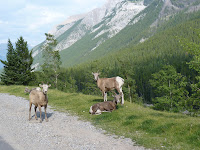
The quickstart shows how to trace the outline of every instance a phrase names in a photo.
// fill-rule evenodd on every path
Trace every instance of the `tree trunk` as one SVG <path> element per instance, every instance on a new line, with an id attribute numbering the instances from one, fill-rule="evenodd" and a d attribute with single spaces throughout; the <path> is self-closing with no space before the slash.
<path id="1" fill-rule="evenodd" d="M 170 92 L 169 95 L 170 93 L 171 105 L 171 110 L 172 108 L 172 93 L 170 88 Z M 170 87 L 170 79 L 169 81 L 169 89 Z"/>
<path id="2" fill-rule="evenodd" d="M 131 90 L 129 84 L 128 85 L 128 89 L 129 95 L 130 103 L 132 103 L 131 92 Z"/>

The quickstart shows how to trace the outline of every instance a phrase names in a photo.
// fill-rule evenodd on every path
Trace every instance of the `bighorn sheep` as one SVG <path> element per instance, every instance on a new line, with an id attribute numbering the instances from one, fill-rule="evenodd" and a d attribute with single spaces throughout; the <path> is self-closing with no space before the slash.
<path id="1" fill-rule="evenodd" d="M 124 83 L 124 79 L 118 76 L 117 77 L 107 78 L 99 78 L 100 73 L 96 72 L 98 73 L 91 73 L 94 75 L 94 79 L 97 81 L 97 85 L 102 92 L 103 98 L 104 96 L 104 101 L 107 101 L 107 92 L 112 90 L 116 89 L 119 94 L 120 94 L 122 99 L 121 104 L 124 104 L 124 95 L 122 89 L 122 87 Z"/>
<path id="2" fill-rule="evenodd" d="M 111 112 L 116 109 L 117 102 L 118 103 L 120 102 L 119 98 L 120 100 L 121 96 L 120 94 L 116 94 L 114 97 L 113 95 L 114 99 L 113 101 L 107 101 L 95 104 L 94 105 L 90 107 L 89 113 L 94 114 L 101 114 L 101 112 Z"/>
<path id="3" fill-rule="evenodd" d="M 42 91 L 39 91 L 36 89 L 31 90 L 29 96 L 30 99 L 29 104 L 30 108 L 29 109 L 29 121 L 31 118 L 31 108 L 33 103 L 35 106 L 35 118 L 37 121 L 37 117 L 36 112 L 37 107 L 39 107 L 40 115 L 40 122 L 42 122 L 41 113 L 41 107 L 45 106 L 44 107 L 45 113 L 45 120 L 48 121 L 46 111 L 48 100 L 47 94 L 48 88 L 49 87 L 52 85 L 43 84 L 41 85 L 40 83 L 39 85 L 42 89 Z"/>

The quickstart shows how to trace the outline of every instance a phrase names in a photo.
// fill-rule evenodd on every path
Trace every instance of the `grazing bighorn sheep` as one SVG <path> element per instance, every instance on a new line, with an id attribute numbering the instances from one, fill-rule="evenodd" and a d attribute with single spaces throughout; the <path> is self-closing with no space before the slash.
<path id="1" fill-rule="evenodd" d="M 89 113 L 94 114 L 101 114 L 101 112 L 111 112 L 116 109 L 116 105 L 120 102 L 119 98 L 120 100 L 121 96 L 120 94 L 116 94 L 114 97 L 113 95 L 114 99 L 113 101 L 107 101 L 95 104 L 94 105 L 90 107 Z"/>
<path id="2" fill-rule="evenodd" d="M 42 89 L 42 91 L 39 91 L 36 89 L 31 90 L 29 96 L 30 100 L 29 103 L 30 101 L 29 106 L 30 106 L 29 111 L 29 121 L 31 118 L 31 108 L 33 103 L 35 106 L 35 119 L 37 120 L 36 110 L 38 106 L 39 107 L 40 115 L 40 122 L 42 122 L 41 113 L 41 107 L 45 106 L 44 107 L 45 113 L 45 120 L 48 121 L 46 111 L 48 100 L 47 94 L 48 88 L 49 87 L 52 85 L 43 84 L 41 85 L 40 83 L 39 85 Z"/>
<path id="3" fill-rule="evenodd" d="M 97 81 L 97 85 L 100 89 L 102 92 L 103 98 L 104 96 L 104 101 L 107 101 L 107 92 L 112 90 L 116 89 L 119 94 L 120 94 L 122 99 L 121 104 L 124 104 L 124 95 L 122 89 L 122 87 L 124 83 L 124 79 L 118 76 L 117 77 L 107 78 L 99 78 L 100 73 L 96 72 L 98 73 L 91 73 L 94 75 L 94 79 Z"/>

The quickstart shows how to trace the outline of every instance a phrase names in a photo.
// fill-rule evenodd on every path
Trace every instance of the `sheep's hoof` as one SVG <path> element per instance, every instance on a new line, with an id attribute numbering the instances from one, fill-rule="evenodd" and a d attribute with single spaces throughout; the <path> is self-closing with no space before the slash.
<path id="1" fill-rule="evenodd" d="M 42 120 L 40 118 L 40 123 L 42 123 Z"/>
<path id="2" fill-rule="evenodd" d="M 46 120 L 47 123 L 48 121 L 48 119 L 44 119 Z"/>

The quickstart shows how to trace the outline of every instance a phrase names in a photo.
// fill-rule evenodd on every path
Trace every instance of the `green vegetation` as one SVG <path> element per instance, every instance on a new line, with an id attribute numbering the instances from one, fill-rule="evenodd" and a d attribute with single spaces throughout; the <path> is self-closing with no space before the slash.
<path id="1" fill-rule="evenodd" d="M 131 102 L 142 103 L 147 103 L 154 104 L 154 109 L 171 111 L 176 112 L 181 112 L 187 110 L 193 115 L 198 115 L 200 108 L 199 95 L 198 91 L 199 87 L 199 82 L 198 78 L 199 74 L 198 70 L 191 66 L 191 62 L 199 59 L 199 54 L 193 53 L 190 49 L 194 49 L 193 51 L 198 51 L 200 41 L 198 29 L 200 28 L 200 19 L 196 19 L 175 26 L 164 31 L 158 33 L 144 42 L 133 46 L 130 45 L 126 48 L 117 52 L 87 63 L 82 64 L 72 68 L 62 69 L 58 72 L 59 75 L 57 81 L 57 89 L 66 92 L 74 92 L 92 95 L 101 95 L 100 89 L 98 89 L 91 73 L 99 70 L 101 73 L 100 77 L 109 77 L 120 76 L 125 79 L 125 83 L 123 89 L 126 99 Z M 56 88 L 52 77 L 44 78 L 41 72 L 35 72 L 36 76 L 36 80 L 31 85 L 37 85 L 43 81 L 48 82 Z M 182 41 L 184 38 L 185 49 Z M 162 78 L 163 82 L 160 82 Z M 196 85 L 196 89 L 193 89 Z"/>
<path id="2" fill-rule="evenodd" d="M 156 73 L 155 73 L 152 75 L 153 77 L 150 81 L 151 86 L 155 89 L 156 98 L 153 100 L 154 106 L 155 109 L 159 110 L 163 110 L 179 112 L 184 108 L 184 103 L 187 99 L 189 93 L 186 88 L 187 86 L 187 82 L 186 77 L 183 76 L 179 73 L 177 73 L 176 69 L 172 66 L 167 65 L 169 66 L 164 66 L 163 69 Z"/>
<path id="3" fill-rule="evenodd" d="M 193 56 L 192 60 L 189 62 L 188 63 L 189 67 L 194 70 L 196 71 L 195 82 L 191 83 L 191 95 L 187 101 L 186 100 L 186 105 L 187 109 L 194 113 L 193 115 L 195 115 L 199 112 L 200 104 L 200 99 L 199 101 L 200 93 L 200 60 L 200 44 L 198 44 L 192 41 L 193 42 L 189 42 L 186 40 L 184 40 L 182 41 L 183 45 L 183 49 L 184 49 Z M 196 32 L 199 33 L 199 30 Z M 200 38 L 200 33 L 199 36 L 198 34 L 199 38 Z"/>
<path id="4" fill-rule="evenodd" d="M 42 81 L 47 81 L 44 79 L 48 79 L 52 80 L 55 87 L 57 90 L 57 82 L 59 74 L 58 71 L 59 73 L 60 66 L 62 62 L 61 63 L 60 57 L 59 50 L 55 50 L 55 48 L 57 44 L 57 40 L 55 40 L 53 35 L 45 33 L 46 37 L 46 43 L 43 45 L 42 50 L 42 55 L 44 59 L 44 63 L 41 65 L 42 69 L 42 73 L 40 78 L 45 80 Z"/>
<path id="5" fill-rule="evenodd" d="M 155 0 L 143 11 L 137 15 L 130 21 L 129 25 L 119 32 L 118 34 L 113 37 L 109 39 L 108 36 L 109 33 L 107 32 L 101 35 L 96 38 L 94 38 L 96 35 L 102 31 L 106 30 L 109 28 L 104 24 L 106 24 L 111 20 L 113 16 L 112 15 L 108 16 L 101 22 L 97 25 L 96 24 L 95 28 L 100 27 L 99 29 L 92 33 L 82 27 L 84 32 L 85 31 L 86 31 L 86 35 L 79 40 L 74 44 L 68 48 L 64 50 L 62 50 L 60 54 L 61 54 L 62 66 L 67 67 L 71 67 L 82 63 L 91 61 L 95 60 L 112 53 L 124 49 L 124 47 L 130 44 L 130 43 L 135 44 L 139 42 L 143 37 L 145 38 L 150 36 L 153 33 L 149 33 L 149 26 L 155 22 L 162 8 L 163 2 L 159 0 Z M 105 42 L 92 51 L 93 48 L 97 46 L 99 41 L 105 41 Z M 132 23 L 136 20 L 141 16 L 145 16 L 136 23 Z M 112 13 L 115 13 L 114 9 Z M 70 29 L 67 33 L 71 31 L 71 29 Z M 74 26 L 71 28 L 74 28 L 75 24 Z M 58 37 L 58 41 L 60 40 Z"/>
<path id="6" fill-rule="evenodd" d="M 54 53 L 53 48 L 57 44 L 47 45 L 42 48 L 46 51 L 43 56 L 38 57 L 33 61 L 44 62 L 44 64 L 41 71 L 34 72 L 35 79 L 28 84 L 36 86 L 43 81 L 48 82 L 57 90 L 49 90 L 49 104 L 59 110 L 66 111 L 79 116 L 83 119 L 90 121 L 95 125 L 104 129 L 109 133 L 115 133 L 116 135 L 128 137 L 137 141 L 137 144 L 142 145 L 148 148 L 163 149 L 199 149 L 200 145 L 200 119 L 196 117 L 191 117 L 180 113 L 188 110 L 191 116 L 198 116 L 200 112 L 200 47 L 200 18 L 200 10 L 189 14 L 187 8 L 175 15 L 168 16 L 170 10 L 164 10 L 165 14 L 158 18 L 162 9 L 163 1 L 157 0 L 144 0 L 149 5 L 146 9 L 134 17 L 128 26 L 112 38 L 108 39 L 108 33 L 105 33 L 96 38 L 93 38 L 101 31 L 107 29 L 104 21 L 95 26 L 96 31 L 91 33 L 83 26 L 79 26 L 81 20 L 77 21 L 73 26 L 56 40 L 60 42 L 78 27 L 87 33 L 84 37 L 67 49 L 62 51 L 60 55 L 58 51 Z M 92 72 L 101 71 L 100 77 L 109 77 L 120 76 L 125 79 L 125 83 L 123 87 L 126 101 L 124 106 L 118 106 L 118 109 L 112 113 L 105 113 L 99 116 L 93 116 L 88 113 L 90 105 L 102 101 L 101 93 L 93 79 Z M 24 86 L 0 86 L 1 92 L 7 92 L 18 96 L 29 97 L 23 93 Z M 193 3 L 198 4 L 197 0 L 193 0 L 190 2 L 179 0 L 172 0 L 172 3 L 178 7 L 182 8 Z M 8 47 L 9 51 L 7 59 L 14 60 L 18 57 L 10 57 L 13 50 L 12 46 L 9 41 Z M 91 51 L 97 44 L 101 40 L 105 40 L 104 44 Z M 143 103 L 153 104 L 152 108 L 146 108 L 142 107 Z M 112 14 L 104 19 L 110 20 L 115 12 L 114 9 Z M 2 75 L 2 81 L 11 79 Z M 60 56 L 61 54 L 62 67 L 66 68 L 60 68 Z M 16 74 L 12 70 L 9 74 Z M 41 47 L 45 42 L 37 46 Z M 14 67 L 15 61 L 11 62 Z M 180 112 L 175 114 L 171 112 Z M 139 18 L 138 22 L 134 22 Z M 157 23 L 156 19 L 160 19 Z M 56 59 L 48 59 L 52 57 Z M 163 112 L 157 111 L 162 110 Z"/>
<path id="7" fill-rule="evenodd" d="M 74 115 L 78 115 L 81 119 L 85 120 L 90 121 L 96 126 L 101 128 L 107 131 L 107 133 L 130 138 L 134 141 L 139 145 L 143 145 L 147 148 L 173 150 L 183 150 L 199 149 L 200 145 L 200 119 L 195 117 L 190 117 L 185 115 L 174 113 L 162 112 L 153 110 L 149 108 L 145 108 L 137 104 L 128 102 L 126 101 L 124 106 L 119 105 L 117 110 L 116 110 L 111 113 L 104 113 L 101 115 L 89 115 L 89 107 L 93 104 L 102 101 L 102 97 L 97 96 L 85 95 L 78 93 L 66 93 L 56 90 L 49 89 L 48 93 L 49 103 L 52 106 L 57 110 L 69 112 Z M 28 95 L 24 93 L 25 86 L 0 86 L 0 91 L 3 93 L 9 93 L 18 96 L 24 97 L 28 99 Z M 108 98 L 111 100 L 111 97 Z"/>
<path id="8" fill-rule="evenodd" d="M 25 85 L 29 84 L 29 82 L 33 80 L 33 72 L 32 74 L 33 69 L 31 68 L 32 62 L 33 64 L 32 52 L 29 52 L 27 43 L 28 42 L 24 41 L 23 37 L 20 37 L 16 43 L 15 50 L 10 40 L 8 40 L 8 50 L 6 58 L 7 56 L 7 61 L 0 60 L 4 65 L 4 70 L 0 77 L 1 80 L 4 84 L 9 85 L 15 84 L 20 85 Z"/>
<path id="9" fill-rule="evenodd" d="M 61 70 L 58 80 L 58 89 L 67 92 L 80 92 L 86 94 L 100 95 L 100 92 L 96 85 L 94 81 L 91 73 L 98 70 L 102 73 L 100 77 L 107 77 L 120 76 L 125 79 L 125 85 L 123 86 L 123 90 L 125 94 L 126 99 L 130 101 L 134 98 L 133 102 L 142 103 L 157 103 L 157 101 L 162 102 L 165 95 L 164 93 L 160 94 L 155 90 L 153 85 L 149 81 L 153 79 L 153 74 L 155 74 L 163 71 L 163 66 L 169 66 L 173 67 L 173 75 L 166 74 L 167 79 L 170 76 L 177 76 L 177 81 L 173 83 L 174 89 L 170 98 L 174 99 L 176 102 L 173 106 L 174 108 L 169 109 L 169 107 L 166 109 L 155 107 L 157 109 L 164 110 L 168 110 L 179 111 L 187 109 L 185 101 L 191 96 L 192 92 L 191 88 L 191 83 L 197 83 L 196 77 L 199 73 L 192 68 L 186 63 L 191 61 L 194 55 L 183 50 L 183 45 L 179 40 L 184 39 L 191 41 L 199 46 L 200 41 L 197 30 L 200 28 L 200 19 L 195 20 L 184 23 L 181 24 L 162 32 L 160 32 L 142 43 L 131 47 L 126 48 L 116 53 L 111 54 L 89 63 L 85 63 L 72 68 L 64 69 Z M 163 82 L 159 82 L 158 87 L 164 87 Z M 35 85 L 39 84 L 39 80 L 36 80 Z M 195 108 L 195 109 L 199 110 L 199 107 Z M 50 84 L 52 82 L 49 80 Z M 176 88 L 178 88 L 176 92 Z"/>

